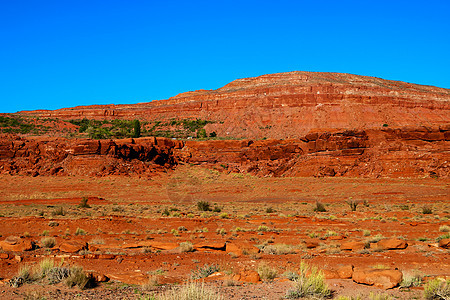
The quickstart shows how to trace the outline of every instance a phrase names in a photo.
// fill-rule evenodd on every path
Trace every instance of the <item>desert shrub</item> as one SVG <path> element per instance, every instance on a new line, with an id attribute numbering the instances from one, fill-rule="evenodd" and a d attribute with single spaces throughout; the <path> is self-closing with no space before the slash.
<path id="1" fill-rule="evenodd" d="M 91 239 L 89 243 L 90 244 L 94 244 L 98 245 L 105 244 L 105 243 L 104 239 L 97 237 L 92 239 Z"/>
<path id="2" fill-rule="evenodd" d="M 44 236 L 48 236 L 49 235 L 49 231 L 48 230 L 44 230 L 41 235 Z"/>
<path id="3" fill-rule="evenodd" d="M 170 290 L 162 294 L 157 297 L 158 300 L 171 300 L 175 299 L 180 300 L 222 300 L 224 299 L 220 292 L 212 288 L 205 286 L 203 282 L 202 284 L 198 283 L 191 282 L 179 287 L 174 287 Z"/>
<path id="4" fill-rule="evenodd" d="M 41 243 L 44 248 L 51 248 L 55 246 L 56 245 L 56 241 L 55 238 L 51 237 L 46 237 L 41 239 Z"/>
<path id="5" fill-rule="evenodd" d="M 75 232 L 75 235 L 86 235 L 86 231 L 80 228 L 77 228 Z"/>
<path id="6" fill-rule="evenodd" d="M 88 208 L 92 207 L 86 202 L 88 202 L 88 198 L 87 197 L 83 197 L 81 200 L 80 204 L 79 205 L 80 208 Z"/>
<path id="7" fill-rule="evenodd" d="M 299 275 L 298 279 L 294 281 L 294 285 L 293 289 L 287 292 L 286 298 L 291 299 L 307 298 L 322 299 L 329 298 L 332 293 L 325 282 L 323 273 L 319 271 L 316 267 L 309 267 L 305 262 L 301 262 L 299 271 Z"/>
<path id="8" fill-rule="evenodd" d="M 94 286 L 94 282 L 93 279 L 88 277 L 83 270 L 83 268 L 78 266 L 73 266 L 75 267 L 70 268 L 70 274 L 65 280 L 65 284 L 70 287 L 78 286 L 80 289 L 84 289 L 89 288 Z"/>
<path id="9" fill-rule="evenodd" d="M 218 206 L 215 206 L 213 210 L 213 212 L 219 213 L 223 210 Z"/>
<path id="10" fill-rule="evenodd" d="M 443 225 L 439 227 L 439 231 L 442 232 L 450 232 L 450 226 L 446 225 Z"/>
<path id="11" fill-rule="evenodd" d="M 443 239 L 449 239 L 450 237 L 450 233 L 446 233 L 448 234 L 442 235 L 436 238 L 437 243 L 438 242 Z"/>
<path id="12" fill-rule="evenodd" d="M 158 276 L 151 275 L 153 276 L 149 276 L 148 281 L 142 285 L 142 288 L 147 291 L 155 290 L 154 289 L 154 288 L 160 285 L 160 280 Z"/>
<path id="13" fill-rule="evenodd" d="M 423 294 L 425 299 L 428 300 L 446 300 L 450 299 L 450 280 L 445 281 L 437 279 L 435 279 L 430 281 L 425 285 Z"/>
<path id="14" fill-rule="evenodd" d="M 425 206 L 423 206 L 422 209 L 422 213 L 425 214 L 432 214 L 433 210 L 432 212 L 432 207 L 431 207 L 427 205 Z"/>
<path id="15" fill-rule="evenodd" d="M 423 277 L 418 273 L 417 272 L 411 275 L 409 274 L 405 274 L 401 283 L 400 284 L 400 288 L 404 288 L 417 287 L 421 285 L 423 281 Z"/>
<path id="16" fill-rule="evenodd" d="M 53 212 L 52 210 L 52 215 L 55 216 L 59 216 L 57 215 L 64 216 L 65 214 L 65 212 L 63 208 L 61 207 L 56 208 Z"/>
<path id="17" fill-rule="evenodd" d="M 207 277 L 212 274 L 219 271 L 220 269 L 218 265 L 213 265 L 215 264 L 210 265 L 206 264 L 202 267 L 197 266 L 195 270 L 193 270 L 191 275 L 192 279 L 198 279 Z"/>
<path id="18" fill-rule="evenodd" d="M 180 251 L 183 252 L 190 252 L 194 251 L 194 248 L 192 243 L 188 241 L 184 242 L 182 242 L 179 247 L 180 247 Z"/>
<path id="19" fill-rule="evenodd" d="M 222 235 L 223 236 L 227 233 L 225 229 L 223 228 L 217 228 L 216 233 Z"/>
<path id="20" fill-rule="evenodd" d="M 369 300 L 393 300 L 394 298 L 386 294 L 375 294 L 371 292 L 369 295 Z"/>
<path id="21" fill-rule="evenodd" d="M 349 205 L 349 206 L 351 209 L 351 211 L 356 211 L 357 207 L 359 204 L 359 202 L 355 200 L 349 200 L 345 202 Z"/>
<path id="22" fill-rule="evenodd" d="M 70 276 L 70 269 L 69 269 L 65 267 L 54 267 L 47 271 L 46 278 L 49 284 L 56 284 L 63 281 Z"/>
<path id="23" fill-rule="evenodd" d="M 165 208 L 163 212 L 162 213 L 163 216 L 170 216 L 170 212 L 168 208 Z"/>
<path id="24" fill-rule="evenodd" d="M 371 292 L 368 296 L 368 298 L 364 298 L 364 299 L 375 300 L 390 300 L 395 299 L 390 296 L 385 294 L 375 294 Z M 358 295 L 359 296 L 340 296 L 334 299 L 339 300 L 363 300 L 363 298 L 362 297 Z"/>
<path id="25" fill-rule="evenodd" d="M 366 236 L 370 236 L 371 232 L 370 230 L 363 230 L 363 235 Z"/>
<path id="26" fill-rule="evenodd" d="M 209 211 L 211 210 L 210 205 L 210 203 L 206 201 L 200 201 L 198 202 L 197 203 L 197 207 L 199 211 Z"/>
<path id="27" fill-rule="evenodd" d="M 326 212 L 326 209 L 323 203 L 317 201 L 315 206 L 313 210 L 316 212 Z"/>
<path id="28" fill-rule="evenodd" d="M 408 204 L 402 204 L 398 206 L 400 207 L 399 208 L 402 210 L 409 210 L 410 208 Z"/>
<path id="29" fill-rule="evenodd" d="M 382 238 L 383 240 L 384 236 L 380 234 L 378 234 L 374 236 L 367 239 L 367 242 L 370 243 L 374 243 L 379 242 Z"/>
<path id="30" fill-rule="evenodd" d="M 33 278 L 30 266 L 26 265 L 23 265 L 19 267 L 19 269 L 17 275 L 12 278 L 9 282 L 9 285 L 12 287 L 17 288 L 26 283 L 28 283 L 34 281 L 34 276 Z"/>
<path id="31" fill-rule="evenodd" d="M 266 209 L 266 213 L 273 213 L 276 211 L 271 207 L 270 207 Z"/>
<path id="32" fill-rule="evenodd" d="M 295 253 L 294 249 L 292 245 L 282 244 L 269 244 L 262 247 L 261 246 L 261 251 L 264 253 L 269 254 L 282 255 Z"/>
<path id="33" fill-rule="evenodd" d="M 283 273 L 283 277 L 287 278 L 288 280 L 293 281 L 297 280 L 299 277 L 298 273 L 290 271 L 285 271 L 287 272 Z"/>
<path id="34" fill-rule="evenodd" d="M 223 219 L 228 219 L 229 217 L 228 213 L 222 213 L 218 216 Z"/>
<path id="35" fill-rule="evenodd" d="M 276 278 L 278 271 L 277 273 L 277 269 L 271 267 L 267 264 L 263 262 L 264 263 L 259 264 L 256 270 L 262 280 L 272 280 Z"/>
<path id="36" fill-rule="evenodd" d="M 270 231 L 269 227 L 264 225 L 260 225 L 257 230 L 257 231 L 262 232 L 266 232 Z"/>
<path id="37" fill-rule="evenodd" d="M 59 226 L 59 223 L 55 221 L 50 221 L 48 224 L 48 226 L 52 227 L 56 227 Z"/>

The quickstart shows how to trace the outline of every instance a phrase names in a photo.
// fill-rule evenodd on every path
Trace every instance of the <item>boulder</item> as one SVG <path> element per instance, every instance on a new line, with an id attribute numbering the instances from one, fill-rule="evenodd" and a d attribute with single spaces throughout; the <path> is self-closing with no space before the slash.
<path id="1" fill-rule="evenodd" d="M 86 242 L 78 241 L 66 241 L 62 243 L 58 247 L 61 252 L 73 253 L 77 253 L 82 250 L 86 249 L 88 245 L 87 244 Z"/>
<path id="2" fill-rule="evenodd" d="M 325 279 L 338 279 L 340 278 L 337 272 L 333 270 L 330 270 L 324 269 L 320 271 L 323 273 Z"/>
<path id="3" fill-rule="evenodd" d="M 376 244 L 378 249 L 388 250 L 399 249 L 403 249 L 407 248 L 408 244 L 407 245 L 406 241 L 399 239 L 385 239 L 381 240 Z"/>
<path id="4" fill-rule="evenodd" d="M 109 281 L 109 278 L 105 275 L 104 274 L 93 271 L 90 271 L 86 273 L 87 277 L 92 278 L 96 281 L 94 282 L 105 282 Z"/>
<path id="5" fill-rule="evenodd" d="M 306 248 L 310 249 L 318 247 L 320 243 L 320 240 L 318 239 L 309 239 L 305 240 L 305 242 Z"/>
<path id="6" fill-rule="evenodd" d="M 385 289 L 389 289 L 398 286 L 403 279 L 403 275 L 401 271 L 397 270 L 391 270 L 369 269 L 360 269 L 358 270 L 354 270 L 352 277 L 353 281 L 361 284 L 372 285 L 379 288 Z"/>
<path id="7" fill-rule="evenodd" d="M 349 242 L 341 244 L 340 249 L 343 250 L 347 250 L 354 251 L 361 250 L 365 248 L 365 243 L 361 242 L 357 242 L 353 241 L 354 242 Z"/>
<path id="8" fill-rule="evenodd" d="M 33 241 L 21 239 L 20 237 L 14 236 L 8 236 L 4 241 L 0 241 L 0 248 L 6 251 L 19 252 L 33 250 L 35 245 Z"/>
<path id="9" fill-rule="evenodd" d="M 259 275 L 256 271 L 252 270 L 242 270 L 240 273 L 233 276 L 233 280 L 242 282 L 253 283 L 257 283 L 261 281 L 261 279 Z"/>
<path id="10" fill-rule="evenodd" d="M 353 270 L 353 265 L 346 265 L 338 268 L 337 272 L 339 276 L 339 278 L 343 279 L 347 279 L 352 278 Z"/>
<path id="11" fill-rule="evenodd" d="M 447 249 L 450 249 L 450 238 L 446 238 L 448 239 L 441 239 L 438 244 L 439 246 L 439 247 Z"/>

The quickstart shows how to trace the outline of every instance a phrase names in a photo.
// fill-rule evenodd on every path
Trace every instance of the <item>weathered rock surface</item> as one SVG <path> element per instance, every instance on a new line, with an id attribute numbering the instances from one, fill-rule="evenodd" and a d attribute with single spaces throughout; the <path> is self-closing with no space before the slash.
<path id="1" fill-rule="evenodd" d="M 78 241 L 66 241 L 62 243 L 58 247 L 61 252 L 73 253 L 77 253 L 82 250 L 87 249 L 88 246 L 86 242 Z"/>
<path id="2" fill-rule="evenodd" d="M 406 241 L 399 239 L 382 239 L 384 240 L 380 240 L 377 244 L 377 248 L 385 250 L 404 249 L 409 245 L 406 242 Z"/>
<path id="3" fill-rule="evenodd" d="M 253 283 L 257 283 L 261 281 L 261 279 L 259 275 L 256 271 L 252 270 L 242 270 L 240 273 L 233 276 L 233 280 L 243 282 Z"/>
<path id="4" fill-rule="evenodd" d="M 450 249 L 450 238 L 446 238 L 448 239 L 441 239 L 438 244 L 439 246 L 439 247 L 447 249 Z"/>
<path id="5" fill-rule="evenodd" d="M 397 270 L 390 270 L 368 269 L 358 269 L 354 271 L 352 277 L 353 281 L 359 283 L 363 284 L 372 285 L 379 288 L 388 289 L 395 287 L 402 281 L 403 275 L 401 271 Z"/>
<path id="6" fill-rule="evenodd" d="M 341 244 L 340 249 L 343 250 L 347 250 L 354 251 L 361 250 L 365 248 L 365 243 L 361 242 L 353 241 L 349 242 L 348 242 Z"/>
<path id="7" fill-rule="evenodd" d="M 236 140 L 180 141 L 163 138 L 145 138 L 121 140 L 111 140 L 69 139 L 44 137 L 38 138 L 24 138 L 14 135 L 0 135 L 0 174 L 19 174 L 32 176 L 45 175 L 127 175 L 136 174 L 150 176 L 155 173 L 170 169 L 181 163 L 187 163 L 214 168 L 227 172 L 249 173 L 260 176 L 312 176 L 415 177 L 434 176 L 447 178 L 450 174 L 450 163 L 448 151 L 450 147 L 448 128 L 403 128 L 359 131 L 353 130 L 333 133 L 325 132 L 306 135 L 299 139 L 279 140 Z"/>
<path id="8" fill-rule="evenodd" d="M 353 272 L 353 265 L 346 265 L 339 268 L 338 268 L 337 272 L 339 276 L 339 278 L 343 279 L 347 279 L 352 278 Z"/>
<path id="9" fill-rule="evenodd" d="M 19 252 L 33 250 L 34 246 L 34 244 L 32 241 L 28 240 L 21 239 L 20 237 L 14 236 L 8 236 L 4 241 L 0 241 L 0 248 L 4 251 L 8 251 Z"/>

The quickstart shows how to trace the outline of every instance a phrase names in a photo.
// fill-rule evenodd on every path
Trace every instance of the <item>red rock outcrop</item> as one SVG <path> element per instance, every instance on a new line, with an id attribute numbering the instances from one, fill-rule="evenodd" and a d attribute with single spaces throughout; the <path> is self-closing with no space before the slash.
<path id="1" fill-rule="evenodd" d="M 450 173 L 449 159 L 450 139 L 449 127 L 440 127 L 430 127 L 371 130 L 348 130 L 340 132 L 310 133 L 298 139 L 236 140 L 182 141 L 163 138 L 144 138 L 120 140 L 105 140 L 46 138 L 26 138 L 13 135 L 0 135 L 0 174 L 51 175 L 99 175 L 150 174 L 172 168 L 181 162 L 215 168 L 228 172 L 250 173 L 260 176 L 313 176 L 416 177 L 430 176 L 449 177 Z"/>
<path id="2" fill-rule="evenodd" d="M 311 132 L 336 132 L 350 130 L 380 129 L 384 124 L 395 128 L 409 126 L 417 126 L 437 127 L 449 124 L 450 106 L 450 90 L 441 88 L 380 79 L 373 77 L 336 73 L 302 72 L 289 72 L 236 80 L 217 90 L 205 90 L 183 93 L 169 99 L 129 105 L 102 105 L 82 106 L 51 111 L 41 110 L 20 113 L 44 117 L 71 119 L 89 118 L 94 119 L 140 119 L 149 121 L 188 118 L 200 118 L 217 122 L 206 126 L 208 132 L 214 131 L 221 137 L 260 139 L 264 137 L 277 139 L 300 138 Z"/>

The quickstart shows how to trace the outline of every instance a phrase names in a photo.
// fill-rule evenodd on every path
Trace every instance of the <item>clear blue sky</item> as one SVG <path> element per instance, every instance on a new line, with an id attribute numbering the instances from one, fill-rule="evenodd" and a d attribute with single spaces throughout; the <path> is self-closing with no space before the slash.
<path id="1" fill-rule="evenodd" d="M 216 89 L 237 78 L 297 70 L 350 73 L 450 88 L 450 1 L 323 0 L 296 1 L 272 0 L 244 1 L 173 1 L 57 0 L 0 0 L 0 112 L 39 109 L 54 109 L 79 105 L 146 102 L 156 99 L 166 99 L 181 92 L 199 89 Z"/>

